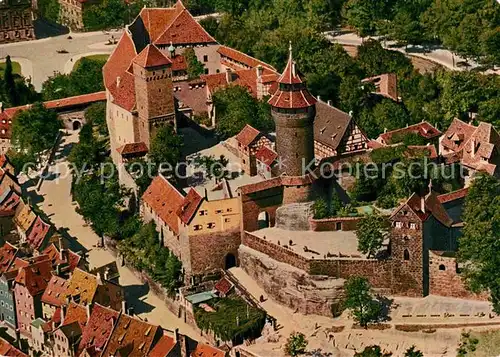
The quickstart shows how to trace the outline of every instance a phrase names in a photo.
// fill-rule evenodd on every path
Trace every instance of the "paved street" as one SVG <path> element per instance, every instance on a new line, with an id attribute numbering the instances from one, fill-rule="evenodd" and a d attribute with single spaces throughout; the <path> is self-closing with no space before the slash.
<path id="1" fill-rule="evenodd" d="M 54 163 L 50 168 L 50 178 L 44 182 L 39 193 L 41 202 L 37 202 L 39 207 L 49 216 L 53 224 L 59 228 L 66 229 L 69 235 L 76 238 L 78 243 L 89 250 L 89 259 L 91 267 L 99 266 L 113 261 L 114 257 L 104 249 L 98 249 L 94 247 L 99 238 L 75 210 L 75 206 L 72 202 L 70 191 L 71 187 L 72 177 L 68 169 L 67 156 L 73 143 L 77 142 L 79 134 L 74 133 L 64 137 Z M 180 328 L 180 332 L 200 340 L 200 336 L 189 326 L 174 316 L 165 306 L 162 300 L 149 291 L 148 287 L 142 284 L 128 268 L 120 266 L 120 283 L 124 286 L 126 293 L 129 297 L 129 305 L 134 307 L 136 314 L 140 317 L 168 329 Z"/>
<path id="2" fill-rule="evenodd" d="M 40 91 L 43 82 L 55 72 L 59 72 L 64 73 L 68 67 L 68 63 L 74 62 L 83 54 L 108 54 L 112 52 L 115 46 L 111 45 L 106 45 L 107 41 L 113 36 L 118 40 L 121 35 L 121 31 L 105 33 L 101 31 L 97 32 L 75 34 L 71 32 L 72 39 L 68 40 L 68 35 L 64 35 L 26 42 L 22 42 L 0 45 L 0 61 L 8 55 L 15 61 L 19 62 L 21 66 L 23 75 L 27 78 L 31 78 L 36 90 Z M 61 54 L 56 52 L 59 50 L 65 50 L 69 53 Z"/>

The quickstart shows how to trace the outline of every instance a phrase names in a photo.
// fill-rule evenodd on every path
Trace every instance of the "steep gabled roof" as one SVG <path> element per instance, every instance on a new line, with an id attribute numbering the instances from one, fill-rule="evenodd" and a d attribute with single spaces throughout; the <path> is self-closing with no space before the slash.
<path id="1" fill-rule="evenodd" d="M 137 55 L 133 41 L 128 31 L 125 31 L 119 41 L 117 46 L 112 53 L 103 67 L 103 71 L 104 83 L 107 88 L 110 89 L 114 82 L 116 88 L 116 81 L 117 77 L 122 77 L 129 67 L 132 61 Z"/>
<path id="2" fill-rule="evenodd" d="M 41 301 L 47 304 L 55 306 L 60 306 L 66 303 L 64 293 L 67 288 L 68 284 L 67 280 L 57 276 L 53 275 L 50 280 L 42 296 Z"/>
<path id="3" fill-rule="evenodd" d="M 17 248 L 10 244 L 11 243 L 6 242 L 0 249 L 0 274 L 2 274 L 9 270 L 16 257 L 18 250 Z"/>
<path id="4" fill-rule="evenodd" d="M 43 292 L 47 286 L 52 276 L 52 268 L 50 260 L 46 260 L 38 262 L 29 265 L 29 266 L 20 268 L 17 275 L 15 279 L 15 283 L 25 286 L 26 288 L 33 297 Z"/>
<path id="5" fill-rule="evenodd" d="M 175 6 L 170 8 L 143 8 L 139 15 L 143 22 L 145 28 L 149 35 L 150 41 L 154 41 L 164 32 L 166 27 L 169 26 L 176 17 L 182 10 L 183 6 L 179 7 Z"/>
<path id="6" fill-rule="evenodd" d="M 97 290 L 98 284 L 97 277 L 82 270 L 77 267 L 72 274 L 68 282 L 68 286 L 65 292 L 65 296 L 72 297 L 79 296 L 79 303 L 84 304 L 88 304 L 92 303 Z"/>
<path id="7" fill-rule="evenodd" d="M 149 44 L 141 53 L 134 58 L 133 62 L 143 68 L 150 68 L 166 66 L 171 65 L 172 61 L 159 50 L 155 45 Z"/>
<path id="8" fill-rule="evenodd" d="M 262 146 L 255 154 L 255 158 L 263 163 L 268 166 L 271 166 L 278 157 L 277 153 L 266 146 Z"/>
<path id="9" fill-rule="evenodd" d="M 185 7 L 166 28 L 162 34 L 157 39 L 152 42 L 158 45 L 167 45 L 171 43 L 175 45 L 178 44 L 193 44 L 218 43 L 193 17 Z"/>
<path id="10" fill-rule="evenodd" d="M 445 147 L 455 152 L 458 152 L 462 150 L 465 144 L 470 138 L 477 128 L 456 118 L 455 118 L 450 125 L 447 130 L 444 134 L 441 140 L 441 144 Z"/>
<path id="11" fill-rule="evenodd" d="M 316 116 L 314 124 L 314 140 L 334 150 L 337 150 L 352 120 L 353 120 L 350 115 L 328 104 L 318 100 L 316 107 Z"/>
<path id="12" fill-rule="evenodd" d="M 177 214 L 182 222 L 186 224 L 189 224 L 197 210 L 204 198 L 200 196 L 195 189 L 191 188 L 188 193 L 184 198 L 184 200 L 177 212 Z"/>
<path id="13" fill-rule="evenodd" d="M 402 128 L 394 130 L 381 134 L 377 140 L 385 142 L 387 144 L 392 144 L 391 140 L 394 135 L 408 134 L 412 133 L 420 136 L 425 139 L 431 139 L 439 136 L 443 133 L 429 123 L 425 121 L 422 122 L 415 124 Z"/>
<path id="14" fill-rule="evenodd" d="M 85 349 L 92 348 L 102 351 L 105 345 L 112 333 L 115 326 L 116 326 L 120 313 L 119 312 L 95 303 L 92 308 L 91 314 L 83 333 L 79 344 L 77 356 Z"/>
<path id="15" fill-rule="evenodd" d="M 150 185 L 144 193 L 142 199 L 145 203 L 149 205 L 156 215 L 170 227 L 175 234 L 179 234 L 178 219 L 177 212 L 183 203 L 184 199 L 183 195 L 165 178 L 161 174 L 160 176 L 155 177 Z"/>
<path id="16" fill-rule="evenodd" d="M 244 128 L 236 135 L 236 140 L 244 147 L 246 147 L 253 143 L 261 134 L 261 132 L 248 124 L 246 124 Z"/>
<path id="17" fill-rule="evenodd" d="M 87 312 L 87 308 L 81 305 L 77 304 L 71 301 L 67 308 L 63 326 L 71 324 L 75 322 L 79 325 L 82 331 L 87 324 L 88 317 Z"/>
<path id="18" fill-rule="evenodd" d="M 43 221 L 43 219 L 38 215 L 32 226 L 26 238 L 28 243 L 33 249 L 38 250 L 42 245 L 47 237 L 50 235 L 51 225 Z"/>
<path id="19" fill-rule="evenodd" d="M 101 357 L 108 357 L 115 356 L 122 351 L 126 351 L 125 357 L 143 357 L 147 355 L 151 348 L 154 340 L 160 332 L 160 328 L 156 326 L 132 317 L 124 314 L 121 314 L 116 325 L 102 354 Z"/>
<path id="20" fill-rule="evenodd" d="M 148 355 L 148 357 L 164 357 L 169 356 L 169 353 L 176 347 L 177 343 L 173 337 L 166 335 L 168 334 L 163 334 L 159 341 L 155 344 L 153 348 Z"/>
<path id="21" fill-rule="evenodd" d="M 191 353 L 191 357 L 224 357 L 226 356 L 226 352 L 217 348 L 211 346 L 207 344 L 201 343 L 199 343 L 196 347 L 196 349 Z"/>
<path id="22" fill-rule="evenodd" d="M 220 55 L 241 64 L 247 68 L 252 68 L 256 67 L 260 65 L 273 71 L 276 71 L 276 69 L 270 65 L 235 49 L 222 45 L 221 45 L 217 51 Z"/>
<path id="23" fill-rule="evenodd" d="M 0 356 L 19 357 L 27 357 L 29 356 L 25 354 L 13 346 L 6 340 L 2 338 L 0 338 Z"/>

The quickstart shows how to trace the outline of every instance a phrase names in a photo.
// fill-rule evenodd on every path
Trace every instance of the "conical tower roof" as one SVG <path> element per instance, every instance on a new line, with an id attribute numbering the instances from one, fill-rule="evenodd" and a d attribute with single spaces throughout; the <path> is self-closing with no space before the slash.
<path id="1" fill-rule="evenodd" d="M 306 108 L 314 105 L 317 101 L 309 92 L 296 67 L 297 67 L 295 61 L 293 60 L 292 47 L 290 42 L 289 54 L 289 58 L 284 71 L 277 81 L 279 88 L 270 99 L 268 103 L 273 107 L 287 109 L 297 109 Z"/>

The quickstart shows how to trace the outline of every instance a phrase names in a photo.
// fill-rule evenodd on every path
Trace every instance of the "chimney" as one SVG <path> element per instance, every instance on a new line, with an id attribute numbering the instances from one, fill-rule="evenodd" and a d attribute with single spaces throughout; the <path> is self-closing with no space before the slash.
<path id="1" fill-rule="evenodd" d="M 230 68 L 226 68 L 226 81 L 229 83 L 233 82 L 232 81 L 232 73 Z"/>
<path id="2" fill-rule="evenodd" d="M 175 328 L 174 333 L 174 340 L 176 343 L 179 342 L 179 328 Z"/>
<path id="3" fill-rule="evenodd" d="M 64 237 L 60 236 L 58 238 L 58 242 L 60 251 L 62 251 L 64 249 L 63 238 Z"/>
<path id="4" fill-rule="evenodd" d="M 386 128 L 384 128 L 384 133 L 387 133 L 388 129 Z"/>
<path id="5" fill-rule="evenodd" d="M 18 329 L 15 330 L 16 338 L 16 343 L 19 349 L 22 349 L 21 343 L 20 330 Z"/>
<path id="6" fill-rule="evenodd" d="M 208 191 L 206 187 L 204 190 L 205 199 L 208 201 Z"/>
<path id="7" fill-rule="evenodd" d="M 125 300 L 123 300 L 122 303 L 122 312 L 123 314 L 127 314 L 127 305 Z"/>
<path id="8" fill-rule="evenodd" d="M 64 319 L 66 314 L 66 305 L 61 305 L 60 314 L 61 314 L 61 318 L 60 321 L 61 319 L 60 325 L 61 327 L 64 323 Z"/>
<path id="9" fill-rule="evenodd" d="M 262 65 L 259 64 L 256 68 L 257 73 L 257 77 L 260 78 L 262 77 L 264 69 L 263 69 Z"/>
<path id="10" fill-rule="evenodd" d="M 0 113 L 3 113 L 4 109 L 3 106 L 3 102 L 0 102 Z"/>
<path id="11" fill-rule="evenodd" d="M 319 94 L 317 97 L 318 102 L 321 101 L 321 98 Z"/>
<path id="12" fill-rule="evenodd" d="M 328 106 L 332 106 L 332 101 L 330 100 L 327 101 Z"/>
<path id="13" fill-rule="evenodd" d="M 89 302 L 87 305 L 86 303 L 87 322 L 88 321 L 89 321 L 91 313 L 91 306 Z"/>
<path id="14" fill-rule="evenodd" d="M 292 64 L 292 75 L 294 76 L 298 75 L 296 73 L 296 64 L 294 61 Z"/>
<path id="15" fill-rule="evenodd" d="M 424 214 L 425 212 L 425 197 L 423 196 L 421 196 L 421 210 Z"/>
<path id="16" fill-rule="evenodd" d="M 107 281 L 109 280 L 109 268 L 106 268 L 104 272 L 104 280 Z"/>
<path id="17" fill-rule="evenodd" d="M 119 87 L 120 86 L 121 78 L 120 76 L 117 76 L 116 81 L 117 87 Z"/>
<path id="18" fill-rule="evenodd" d="M 474 156 L 475 156 L 476 152 L 476 139 L 473 137 L 471 140 L 471 155 Z"/>

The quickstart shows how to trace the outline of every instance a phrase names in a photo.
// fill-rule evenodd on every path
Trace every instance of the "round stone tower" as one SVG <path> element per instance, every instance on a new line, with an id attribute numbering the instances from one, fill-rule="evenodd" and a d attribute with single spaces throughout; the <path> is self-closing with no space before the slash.
<path id="1" fill-rule="evenodd" d="M 292 48 L 290 43 L 290 52 L 287 65 L 282 75 L 278 80 L 278 88 L 269 101 L 276 127 L 276 150 L 278 154 L 278 163 L 275 167 L 275 175 L 301 176 L 305 175 L 303 167 L 309 167 L 314 159 L 314 121 L 316 113 L 315 106 L 316 100 L 308 91 L 305 82 L 301 79 L 292 56 Z"/>

